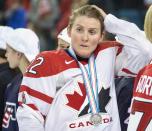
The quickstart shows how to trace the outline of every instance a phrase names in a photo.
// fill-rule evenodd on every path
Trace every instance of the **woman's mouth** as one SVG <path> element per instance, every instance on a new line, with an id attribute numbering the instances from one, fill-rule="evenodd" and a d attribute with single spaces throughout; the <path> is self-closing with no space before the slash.
<path id="1" fill-rule="evenodd" d="M 89 46 L 83 44 L 79 46 L 84 47 L 85 47 L 85 48 Z"/>

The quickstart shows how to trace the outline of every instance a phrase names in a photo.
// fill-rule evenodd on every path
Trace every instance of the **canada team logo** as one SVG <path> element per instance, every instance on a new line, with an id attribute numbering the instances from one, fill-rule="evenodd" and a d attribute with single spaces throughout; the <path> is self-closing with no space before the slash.
<path id="1" fill-rule="evenodd" d="M 67 106 L 77 111 L 79 111 L 86 98 L 87 94 L 86 96 L 86 92 L 84 84 L 78 82 L 78 88 L 79 90 L 72 91 L 74 92 L 70 94 L 65 94 L 67 98 L 68 101 L 66 105 Z"/>
<path id="2" fill-rule="evenodd" d="M 91 123 L 90 118 L 91 111 L 90 108 L 87 95 L 86 89 L 84 84 L 80 82 L 76 82 L 77 84 L 72 87 L 74 88 L 71 88 L 71 91 L 67 93 L 64 93 L 66 99 L 66 103 L 65 105 L 71 110 L 75 110 L 73 111 L 77 112 L 76 119 L 71 121 L 69 121 L 67 122 L 67 126 L 69 129 L 73 129 L 77 128 L 81 129 L 82 128 L 89 127 L 93 126 L 93 123 Z M 102 114 L 102 125 L 103 123 L 105 127 L 106 126 L 112 121 L 112 116 L 111 118 L 106 110 L 106 107 L 109 102 L 111 98 L 109 94 L 110 92 L 110 87 L 101 87 L 98 92 L 99 102 L 99 114 Z"/>
<path id="3" fill-rule="evenodd" d="M 86 86 L 82 83 L 78 82 L 78 89 L 76 89 L 70 94 L 65 94 L 65 95 L 67 99 L 66 107 L 67 106 L 72 109 L 76 110 L 78 112 L 79 112 L 78 118 L 79 117 L 85 115 L 91 112 L 90 109 L 88 100 L 86 104 L 87 95 L 85 87 Z M 110 90 L 110 87 L 107 88 L 103 87 L 102 87 L 99 92 L 98 94 L 99 98 L 99 111 L 104 113 L 108 113 L 107 112 L 105 109 L 105 108 L 109 102 L 111 98 L 109 94 Z"/>

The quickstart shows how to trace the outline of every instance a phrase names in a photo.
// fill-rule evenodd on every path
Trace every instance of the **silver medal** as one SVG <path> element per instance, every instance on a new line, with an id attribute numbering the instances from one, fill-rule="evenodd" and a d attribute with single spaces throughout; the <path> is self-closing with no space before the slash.
<path id="1" fill-rule="evenodd" d="M 102 118 L 100 114 L 93 114 L 92 116 L 91 114 L 90 120 L 93 125 L 97 126 L 102 122 Z"/>

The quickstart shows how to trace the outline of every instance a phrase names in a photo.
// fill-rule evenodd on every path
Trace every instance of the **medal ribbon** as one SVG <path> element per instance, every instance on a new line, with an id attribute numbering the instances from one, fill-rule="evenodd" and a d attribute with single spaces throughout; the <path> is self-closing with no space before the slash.
<path id="1" fill-rule="evenodd" d="M 99 107 L 98 92 L 98 86 L 97 82 L 98 84 L 96 69 L 95 58 L 94 54 L 91 55 L 89 59 L 88 66 L 88 71 L 87 69 L 82 63 L 78 61 L 72 48 L 68 48 L 70 49 L 68 50 L 72 57 L 73 55 L 74 59 L 76 59 L 77 62 L 80 68 L 82 73 L 83 79 L 85 86 L 85 88 L 86 90 L 89 103 L 89 104 L 92 114 L 96 114 L 99 113 Z"/>

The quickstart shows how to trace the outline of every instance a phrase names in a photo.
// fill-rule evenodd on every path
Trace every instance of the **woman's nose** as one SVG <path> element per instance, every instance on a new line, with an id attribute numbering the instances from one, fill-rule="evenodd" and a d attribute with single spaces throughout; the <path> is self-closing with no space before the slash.
<path id="1" fill-rule="evenodd" d="M 6 51 L 5 56 L 7 59 L 7 53 Z"/>
<path id="2" fill-rule="evenodd" d="M 84 32 L 82 39 L 84 41 L 88 41 L 89 37 L 88 39 L 88 33 L 86 32 Z"/>

